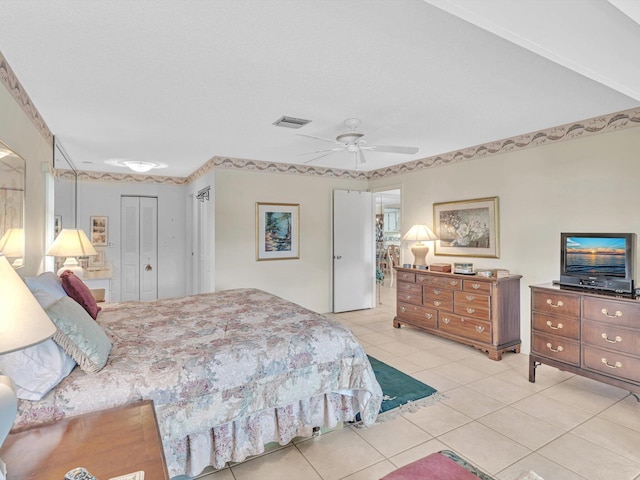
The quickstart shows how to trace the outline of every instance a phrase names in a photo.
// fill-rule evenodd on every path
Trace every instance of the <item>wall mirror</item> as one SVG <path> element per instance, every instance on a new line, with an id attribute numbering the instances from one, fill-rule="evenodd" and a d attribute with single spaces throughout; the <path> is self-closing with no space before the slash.
<path id="1" fill-rule="evenodd" d="M 55 225 L 54 229 L 55 235 L 63 228 L 77 229 L 77 169 L 57 137 L 54 137 L 54 166 L 56 173 L 54 192 Z"/>
<path id="2" fill-rule="evenodd" d="M 16 268 L 23 266 L 24 249 L 25 245 L 24 238 L 26 167 L 26 161 L 18 155 L 5 144 L 0 141 L 0 250 L 11 264 Z"/>

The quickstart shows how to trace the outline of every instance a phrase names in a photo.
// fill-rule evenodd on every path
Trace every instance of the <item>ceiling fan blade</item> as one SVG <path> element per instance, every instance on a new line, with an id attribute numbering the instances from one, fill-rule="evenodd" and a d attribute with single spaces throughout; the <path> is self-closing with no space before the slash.
<path id="1" fill-rule="evenodd" d="M 358 156 L 361 164 L 362 163 L 366 163 L 366 159 L 364 155 L 364 153 L 362 149 L 358 149 Z"/>
<path id="2" fill-rule="evenodd" d="M 300 153 L 299 155 L 305 155 L 317 153 L 334 152 L 341 151 L 345 149 L 342 147 L 337 147 L 339 148 L 328 149 L 313 151 Z"/>
<path id="3" fill-rule="evenodd" d="M 420 151 L 418 147 L 395 146 L 383 145 L 369 145 L 369 147 L 373 147 L 374 151 L 394 153 L 409 154 L 414 154 Z"/>
<path id="4" fill-rule="evenodd" d="M 312 135 L 304 134 L 299 134 L 299 133 L 295 135 L 297 135 L 307 137 L 324 141 L 329 142 L 335 144 L 342 145 L 342 144 L 333 139 L 330 139 L 322 137 Z"/>
<path id="5" fill-rule="evenodd" d="M 323 153 L 325 154 L 313 158 L 302 163 L 306 164 L 314 161 L 318 160 L 331 154 L 341 150 L 342 149 L 333 149 L 329 151 L 327 152 L 329 153 Z"/>

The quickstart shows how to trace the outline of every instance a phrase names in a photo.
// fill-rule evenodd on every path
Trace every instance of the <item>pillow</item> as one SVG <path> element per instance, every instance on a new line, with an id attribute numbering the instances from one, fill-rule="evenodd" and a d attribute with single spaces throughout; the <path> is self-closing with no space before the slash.
<path id="1" fill-rule="evenodd" d="M 67 295 L 62 285 L 61 280 L 54 272 L 45 272 L 37 276 L 25 277 L 24 280 L 29 289 L 33 292 L 38 289 L 46 292 L 53 296 L 56 300 Z"/>
<path id="2" fill-rule="evenodd" d="M 107 361 L 112 345 L 108 338 L 101 328 L 88 314 L 82 306 L 69 297 L 64 297 L 45 310 L 49 317 L 56 326 L 57 330 L 53 337 L 54 341 L 60 345 L 66 353 L 70 355 L 78 364 L 82 370 L 88 373 L 95 373 L 102 369 Z"/>
<path id="3" fill-rule="evenodd" d="M 51 339 L 49 339 L 36 345 L 14 352 L 6 354 L 0 356 L 0 371 L 12 379 L 16 387 L 16 394 L 18 398 L 28 400 L 40 400 L 54 387 L 60 383 L 75 368 L 76 362 L 64 352 L 64 350 Z"/>
<path id="4" fill-rule="evenodd" d="M 36 299 L 42 308 L 45 309 L 57 302 L 58 298 L 52 295 L 48 292 L 39 288 L 32 291 L 33 295 Z"/>
<path id="5" fill-rule="evenodd" d="M 97 304 L 95 299 L 90 290 L 83 281 L 70 270 L 65 270 L 60 276 L 60 277 L 64 291 L 73 299 L 85 309 L 94 320 L 97 318 L 98 312 L 102 309 Z"/>

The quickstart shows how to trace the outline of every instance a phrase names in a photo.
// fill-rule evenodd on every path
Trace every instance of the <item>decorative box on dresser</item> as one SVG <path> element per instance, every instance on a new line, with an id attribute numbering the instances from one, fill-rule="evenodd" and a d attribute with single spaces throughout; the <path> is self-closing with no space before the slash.
<path id="1" fill-rule="evenodd" d="M 472 346 L 488 353 L 490 359 L 501 360 L 503 351 L 520 352 L 520 275 L 513 275 L 503 278 L 485 277 L 402 268 L 397 268 L 397 315 L 392 322 L 397 329 L 403 324 L 423 329 L 430 333 Z"/>
<path id="2" fill-rule="evenodd" d="M 564 288 L 556 285 L 531 286 L 531 336 L 532 342 L 529 369 L 529 381 L 535 382 L 536 366 L 545 364 L 625 389 L 640 396 L 640 300 L 635 297 Z"/>

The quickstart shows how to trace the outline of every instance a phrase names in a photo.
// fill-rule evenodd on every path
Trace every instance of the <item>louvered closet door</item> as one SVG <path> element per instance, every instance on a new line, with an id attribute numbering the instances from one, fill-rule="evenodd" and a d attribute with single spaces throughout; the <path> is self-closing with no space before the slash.
<path id="1" fill-rule="evenodd" d="M 157 263 L 158 251 L 157 234 L 158 227 L 157 220 L 157 197 L 122 196 L 121 201 L 122 245 L 121 256 L 122 282 L 121 301 L 142 300 L 151 300 L 157 298 L 157 286 L 158 282 Z"/>

